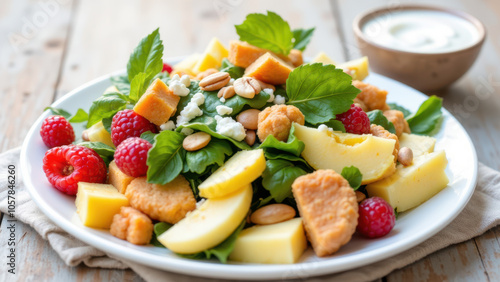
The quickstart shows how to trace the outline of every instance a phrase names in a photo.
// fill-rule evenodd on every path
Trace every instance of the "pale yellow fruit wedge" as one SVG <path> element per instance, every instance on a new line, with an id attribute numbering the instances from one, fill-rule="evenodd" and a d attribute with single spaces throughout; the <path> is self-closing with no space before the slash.
<path id="1" fill-rule="evenodd" d="M 104 94 L 117 92 L 121 92 L 115 87 L 117 86 L 112 85 L 114 86 L 111 86 L 107 88 L 106 89 L 104 92 Z"/>
<path id="2" fill-rule="evenodd" d="M 368 59 L 366 56 L 337 65 L 337 68 L 345 69 L 349 69 L 352 73 L 351 74 L 353 80 L 362 80 L 368 76 L 369 74 L 369 64 Z"/>
<path id="3" fill-rule="evenodd" d="M 100 142 L 112 147 L 112 148 L 116 148 L 115 147 L 111 139 L 111 135 L 105 128 L 101 120 L 99 122 L 93 125 L 89 128 L 85 130 L 88 140 L 92 142 Z"/>
<path id="4" fill-rule="evenodd" d="M 326 53 L 322 52 L 321 52 L 317 54 L 311 62 L 312 63 L 322 63 L 326 65 L 326 64 L 330 64 L 335 65 L 335 63 Z"/>
<path id="5" fill-rule="evenodd" d="M 266 163 L 263 150 L 259 149 L 257 150 L 252 150 L 240 151 L 233 156 L 202 183 L 198 187 L 200 195 L 205 198 L 218 198 L 229 194 L 251 183 L 261 175 L 265 169 Z"/>
<path id="6" fill-rule="evenodd" d="M 222 62 L 223 58 L 229 57 L 228 56 L 228 49 L 222 44 L 218 38 L 214 37 L 210 42 L 205 50 L 205 53 L 209 54 L 216 60 L 220 63 Z"/>
<path id="7" fill-rule="evenodd" d="M 75 201 L 77 214 L 78 214 L 83 224 L 88 227 L 107 229 L 109 229 L 115 214 L 119 213 L 121 207 L 129 205 L 128 199 L 113 186 L 109 184 L 102 184 L 79 182 L 77 195 Z"/>
<path id="8" fill-rule="evenodd" d="M 195 76 L 195 74 L 193 71 L 194 66 L 195 66 L 201 57 L 201 56 L 198 52 L 198 54 L 195 53 L 173 66 L 173 71 L 179 71 L 189 74 L 187 75 Z"/>
<path id="9" fill-rule="evenodd" d="M 410 148 L 413 152 L 413 156 L 414 158 L 422 155 L 426 153 L 430 153 L 434 151 L 435 143 L 436 143 L 436 139 L 432 137 L 412 134 L 403 133 L 399 138 L 400 148 L 405 147 Z"/>
<path id="10" fill-rule="evenodd" d="M 243 230 L 239 235 L 235 243 L 235 247 L 229 258 L 231 260 L 250 263 L 281 264 L 291 264 L 297 262 L 307 247 L 307 242 L 301 218 L 295 218 L 284 222 L 268 225 L 258 225 Z"/>
<path id="11" fill-rule="evenodd" d="M 251 203 L 253 192 L 251 184 L 246 184 L 234 193 L 222 198 L 214 199 L 208 199 L 199 207 L 192 212 L 187 214 L 185 218 L 180 221 L 156 239 L 173 252 L 183 254 L 190 254 L 197 253 L 216 246 L 226 239 L 241 223 L 248 213 Z"/>
<path id="12" fill-rule="evenodd" d="M 305 144 L 305 148 L 302 155 L 307 162 L 315 169 L 332 169 L 341 174 L 343 167 L 353 166 L 357 167 L 363 175 L 362 184 L 367 184 L 383 178 L 393 173 L 395 169 L 395 165 L 393 153 L 395 145 L 395 140 L 382 138 L 371 135 L 361 135 L 337 132 L 326 130 L 321 131 L 317 129 L 304 126 L 294 123 L 295 131 L 295 136 Z"/>
<path id="13" fill-rule="evenodd" d="M 447 159 L 444 151 L 428 153 L 415 158 L 412 165 L 406 167 L 400 164 L 397 168 L 396 172 L 391 176 L 377 182 L 369 184 L 366 189 L 370 197 L 377 196 L 386 200 L 393 208 L 397 208 L 398 212 L 406 211 L 421 204 L 429 199 L 446 187 L 449 181 L 445 173 L 445 169 L 447 165 Z"/>

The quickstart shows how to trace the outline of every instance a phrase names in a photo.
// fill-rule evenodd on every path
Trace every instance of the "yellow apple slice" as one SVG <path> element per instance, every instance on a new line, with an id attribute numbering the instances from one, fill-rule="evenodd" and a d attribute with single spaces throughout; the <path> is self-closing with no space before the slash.
<path id="1" fill-rule="evenodd" d="M 171 228 L 157 238 L 163 245 L 174 252 L 182 254 L 194 254 L 216 246 L 226 239 L 241 223 L 249 211 L 253 193 L 251 184 L 246 184 L 234 193 L 222 198 L 214 199 L 208 199 L 198 208 L 189 214 Z"/>
<path id="2" fill-rule="evenodd" d="M 369 74 L 369 66 L 368 59 L 366 56 L 337 65 L 337 68 L 346 69 L 348 69 L 352 71 L 351 75 L 353 80 L 362 80 L 368 76 Z"/>
<path id="3" fill-rule="evenodd" d="M 92 142 L 100 142 L 112 147 L 113 148 L 115 147 L 111 139 L 111 135 L 105 128 L 101 120 L 99 122 L 93 125 L 89 128 L 85 130 L 83 134 L 87 134 L 87 139 Z"/>
<path id="4" fill-rule="evenodd" d="M 205 51 L 205 52 L 213 56 L 219 63 L 222 62 L 223 58 L 229 57 L 228 56 L 228 49 L 222 44 L 218 38 L 214 37 L 210 42 L 207 47 Z"/>
<path id="5" fill-rule="evenodd" d="M 243 230 L 239 235 L 235 243 L 234 249 L 229 258 L 235 261 L 254 263 L 281 264 L 289 264 L 297 262 L 300 257 L 307 247 L 307 243 L 301 218 L 295 218 L 284 222 L 268 225 L 258 225 Z"/>
<path id="6" fill-rule="evenodd" d="M 173 66 L 173 70 L 176 71 L 180 71 L 188 74 L 192 76 L 196 75 L 193 71 L 194 66 L 195 66 L 201 57 L 201 54 L 197 53 L 195 53 Z"/>
<path id="7" fill-rule="evenodd" d="M 198 186 L 200 196 L 207 198 L 218 198 L 229 194 L 249 184 L 259 177 L 265 169 L 266 163 L 263 150 L 259 149 L 257 150 L 253 150 L 241 151 L 232 156 L 226 163 L 218 169 L 202 183 Z"/>
<path id="8" fill-rule="evenodd" d="M 305 144 L 305 148 L 302 155 L 307 162 L 315 169 L 332 169 L 339 173 L 347 166 L 354 166 L 358 168 L 362 174 L 362 184 L 370 183 L 383 178 L 393 173 L 395 169 L 395 165 L 393 153 L 395 145 L 395 140 L 382 138 L 371 135 L 360 135 L 323 130 L 321 131 L 317 129 L 304 126 L 294 123 L 295 131 L 295 136 Z"/>
<path id="9" fill-rule="evenodd" d="M 400 148 L 407 147 L 411 149 L 413 153 L 414 158 L 422 155 L 426 153 L 430 153 L 434 151 L 434 147 L 436 142 L 436 139 L 432 137 L 412 134 L 403 133 L 399 138 Z"/>
<path id="10" fill-rule="evenodd" d="M 400 164 L 397 168 L 396 172 L 391 176 L 374 183 L 369 184 L 366 189 L 370 197 L 377 196 L 386 200 L 393 208 L 397 208 L 398 212 L 402 212 L 415 207 L 426 201 L 446 187 L 449 181 L 445 173 L 445 169 L 447 165 L 447 159 L 444 151 L 430 153 L 424 154 L 414 159 L 412 165 L 406 167 Z"/>
<path id="11" fill-rule="evenodd" d="M 321 52 L 317 54 L 311 62 L 312 63 L 322 63 L 326 65 L 326 64 L 330 64 L 335 65 L 335 62 L 326 54 L 327 53 Z"/>

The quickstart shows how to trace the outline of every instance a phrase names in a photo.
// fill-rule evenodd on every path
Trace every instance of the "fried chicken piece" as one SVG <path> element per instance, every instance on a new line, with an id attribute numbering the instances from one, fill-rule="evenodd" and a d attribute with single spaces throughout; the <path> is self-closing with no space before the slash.
<path id="1" fill-rule="evenodd" d="M 321 257 L 333 254 L 342 246 L 349 242 L 357 226 L 358 214 L 358 205 L 355 192 L 341 175 L 332 170 L 318 170 L 312 173 L 298 177 L 292 184 L 292 191 L 297 203 L 298 210 L 303 220 L 307 236 L 313 247 L 316 254 Z"/>
<path id="2" fill-rule="evenodd" d="M 400 149 L 399 139 L 395 134 L 391 133 L 388 131 L 383 127 L 375 124 L 371 124 L 370 127 L 370 135 L 371 133 L 374 137 L 375 136 L 388 139 L 392 139 L 396 141 L 394 151 L 393 149 L 393 154 L 395 158 L 394 160 L 397 161 L 398 157 L 399 147 Z"/>
<path id="3" fill-rule="evenodd" d="M 305 118 L 299 109 L 294 106 L 288 105 L 275 105 L 265 109 L 259 113 L 258 120 L 258 130 L 257 134 L 261 142 L 265 140 L 267 136 L 272 135 L 278 140 L 286 142 L 291 128 L 292 122 L 295 122 L 303 126 L 305 122 Z"/>
<path id="4" fill-rule="evenodd" d="M 110 229 L 110 233 L 114 236 L 121 239 L 126 240 L 133 244 L 140 245 L 144 245 L 149 243 L 152 237 L 153 231 L 153 224 L 151 219 L 144 214 L 137 210 L 131 207 L 121 207 L 120 213 L 114 215 L 112 223 Z"/>
<path id="5" fill-rule="evenodd" d="M 384 111 L 390 109 L 386 102 L 386 98 L 388 93 L 386 90 L 382 90 L 375 86 L 367 83 L 361 81 L 355 80 L 351 84 L 362 91 L 356 97 L 365 104 L 368 110 L 362 109 L 366 111 L 376 110 L 380 110 Z"/>
<path id="6" fill-rule="evenodd" d="M 128 186 L 126 190 L 125 195 L 129 200 L 131 206 L 144 213 L 153 219 L 172 224 L 176 223 L 185 217 L 186 214 L 196 208 L 196 201 L 188 181 L 181 175 L 179 175 L 169 183 L 164 185 L 148 183 L 146 177 L 140 177 L 133 180 Z"/>
<path id="7" fill-rule="evenodd" d="M 392 122 L 395 128 L 397 137 L 400 137 L 402 133 L 411 133 L 411 131 L 409 125 L 404 116 L 403 112 L 402 112 L 398 110 L 387 110 L 383 112 L 383 115 L 391 122 Z"/>

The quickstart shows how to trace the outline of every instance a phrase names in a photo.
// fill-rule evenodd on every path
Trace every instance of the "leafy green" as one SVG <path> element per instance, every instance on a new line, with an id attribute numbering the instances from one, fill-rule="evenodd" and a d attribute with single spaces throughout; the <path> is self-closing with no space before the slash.
<path id="1" fill-rule="evenodd" d="M 264 155 L 265 153 L 265 158 L 268 160 L 285 160 L 296 163 L 300 163 L 310 172 L 314 171 L 313 170 L 313 169 L 302 157 L 287 153 L 279 151 L 269 150 L 265 150 Z"/>
<path id="2" fill-rule="evenodd" d="M 107 166 L 113 160 L 114 156 L 115 149 L 103 143 L 99 142 L 82 142 L 77 145 L 79 145 L 84 146 L 93 150 L 103 159 Z"/>
<path id="3" fill-rule="evenodd" d="M 156 135 L 154 144 L 148 153 L 147 165 L 149 166 L 147 173 L 147 180 L 149 183 L 164 184 L 168 183 L 177 177 L 183 169 L 183 160 L 181 156 L 183 150 L 182 143 L 184 139 L 184 135 L 173 131 L 165 130 Z"/>
<path id="4" fill-rule="evenodd" d="M 173 226 L 171 224 L 163 222 L 159 222 L 154 225 L 152 240 L 150 242 L 153 246 L 165 248 L 165 246 L 158 241 L 157 238 L 159 236 L 165 232 Z"/>
<path id="5" fill-rule="evenodd" d="M 286 83 L 286 87 L 289 100 L 287 104 L 296 106 L 304 115 L 307 122 L 313 124 L 323 123 L 334 119 L 336 114 L 342 113 L 348 110 L 353 102 L 353 98 L 361 91 L 352 85 L 352 78 L 340 69 L 336 69 L 334 65 L 324 65 L 320 63 L 306 64 L 292 70 Z"/>
<path id="6" fill-rule="evenodd" d="M 243 220 L 242 222 L 231 235 L 218 245 L 212 248 L 199 253 L 187 255 L 181 254 L 177 254 L 180 256 L 185 258 L 196 259 L 209 259 L 213 256 L 217 258 L 221 263 L 226 263 L 229 256 L 233 250 L 235 245 L 236 240 L 239 234 L 244 227 L 247 220 Z"/>
<path id="7" fill-rule="evenodd" d="M 135 76 L 141 73 L 145 73 L 146 77 L 145 81 L 149 81 L 157 74 L 162 71 L 163 64 L 162 57 L 164 48 L 162 42 L 160 38 L 159 29 L 155 29 L 151 34 L 141 40 L 139 44 L 134 50 L 130 56 L 127 66 L 128 81 L 132 82 Z"/>
<path id="8" fill-rule="evenodd" d="M 350 186 L 355 190 L 357 190 L 361 185 L 362 179 L 362 175 L 358 168 L 354 166 L 349 166 L 351 167 L 344 167 L 341 173 L 342 177 L 343 177 L 348 181 Z"/>
<path id="9" fill-rule="evenodd" d="M 334 119 L 333 119 L 323 123 L 323 124 L 331 128 L 335 131 L 337 131 L 346 132 L 345 128 L 342 122 L 338 120 Z"/>
<path id="10" fill-rule="evenodd" d="M 111 128 L 112 120 L 113 116 L 105 118 L 102 119 L 102 121 L 103 125 L 107 132 L 111 133 Z"/>
<path id="11" fill-rule="evenodd" d="M 394 208 L 395 219 L 398 219 L 399 215 L 399 211 L 398 213 L 397 208 L 398 207 Z"/>
<path id="12" fill-rule="evenodd" d="M 113 85 L 117 88 L 119 92 L 123 94 L 128 95 L 130 91 L 130 83 L 127 75 L 123 75 L 119 76 L 114 76 L 110 78 L 111 81 Z"/>
<path id="13" fill-rule="evenodd" d="M 294 165 L 292 162 L 284 160 L 279 159 L 275 160 L 266 160 L 266 168 L 262 175 L 262 184 L 265 189 L 269 191 L 272 197 L 277 202 L 281 202 L 288 197 L 292 196 L 291 187 L 294 180 L 299 176 L 307 174 L 307 172 L 301 168 Z"/>
<path id="14" fill-rule="evenodd" d="M 53 107 L 47 107 L 43 110 L 50 110 L 54 115 L 58 115 L 62 116 L 68 120 L 68 122 L 73 123 L 77 123 L 87 121 L 88 117 L 88 115 L 83 109 L 79 108 L 76 113 L 72 115 L 68 112 L 62 109 Z"/>
<path id="15" fill-rule="evenodd" d="M 232 116 L 236 115 L 243 110 L 245 106 L 256 109 L 259 109 L 265 106 L 270 97 L 270 95 L 263 91 L 262 91 L 252 99 L 245 98 L 238 95 L 232 96 L 234 97 L 227 99 L 223 104 L 217 96 L 217 91 L 207 92 L 208 91 L 203 91 L 205 98 L 205 103 L 201 108 L 206 115 L 213 117 L 218 114 L 215 108 L 220 105 L 224 105 L 229 107 L 233 109 Z"/>
<path id="16" fill-rule="evenodd" d="M 44 111 L 49 110 L 55 115 L 59 115 L 65 117 L 67 120 L 70 116 L 71 118 L 71 114 L 63 109 L 52 107 L 46 107 L 44 110 Z"/>
<path id="17" fill-rule="evenodd" d="M 435 128 L 442 116 L 442 99 L 435 96 L 430 96 L 426 101 L 422 103 L 417 112 L 407 117 L 407 120 L 410 127 L 412 133 L 425 135 L 431 133 Z"/>
<path id="18" fill-rule="evenodd" d="M 293 46 L 293 34 L 288 23 L 275 13 L 267 10 L 267 15 L 254 13 L 248 15 L 243 23 L 239 25 L 235 25 L 236 31 L 241 41 L 245 41 L 252 45 L 265 49 L 267 49 L 279 54 L 288 55 Z"/>
<path id="19" fill-rule="evenodd" d="M 407 109 L 402 106 L 399 105 L 395 103 L 388 103 L 388 105 L 391 109 L 396 110 L 398 110 L 402 112 L 405 118 L 412 114 L 411 113 L 408 109 Z"/>
<path id="20" fill-rule="evenodd" d="M 373 124 L 379 125 L 383 127 L 390 132 L 394 134 L 396 133 L 395 128 L 392 122 L 391 122 L 384 116 L 382 111 L 380 110 L 372 110 L 374 111 L 367 112 L 367 114 L 370 120 L 370 123 Z"/>
<path id="21" fill-rule="evenodd" d="M 295 129 L 292 125 L 287 142 L 279 141 L 272 135 L 267 136 L 264 142 L 257 148 L 262 148 L 266 150 L 271 149 L 288 152 L 296 156 L 300 156 L 305 147 L 304 143 L 296 138 L 294 134 Z"/>
<path id="22" fill-rule="evenodd" d="M 224 163 L 226 154 L 228 157 L 233 153 L 232 149 L 228 141 L 213 138 L 207 146 L 199 150 L 192 152 L 186 152 L 186 162 L 187 166 L 191 172 L 199 174 L 203 174 L 207 169 L 207 167 L 213 164 L 216 164 L 221 167 Z"/>
<path id="23" fill-rule="evenodd" d="M 118 92 L 114 92 L 105 94 L 93 101 L 91 108 L 90 106 L 87 128 L 102 120 L 104 118 L 108 118 L 113 116 L 117 112 L 125 108 L 128 102 L 128 97 Z"/>
<path id="24" fill-rule="evenodd" d="M 230 61 L 226 58 L 225 57 L 222 61 L 221 67 L 220 70 L 222 72 L 228 72 L 231 78 L 236 79 L 242 77 L 245 69 L 241 67 L 238 67 L 229 62 Z"/>
<path id="25" fill-rule="evenodd" d="M 297 29 L 293 30 L 294 45 L 293 48 L 302 51 L 304 51 L 306 47 L 309 43 L 312 37 L 315 28 L 311 28 L 309 29 Z"/>
<path id="26" fill-rule="evenodd" d="M 155 133 L 150 132 L 152 131 L 145 131 L 147 132 L 143 132 L 140 136 L 140 138 L 144 139 L 145 140 L 152 144 L 156 143 L 155 142 L 155 138 L 157 134 Z"/>
<path id="27" fill-rule="evenodd" d="M 222 139 L 230 141 L 233 144 L 240 149 L 247 150 L 252 149 L 243 141 L 237 141 L 230 137 L 225 136 L 216 132 L 216 121 L 214 118 L 206 116 L 202 116 L 192 120 L 190 123 L 183 125 L 179 126 L 175 131 L 180 132 L 184 128 L 190 128 L 194 130 L 201 131 L 205 132 L 218 139 Z"/>
<path id="28" fill-rule="evenodd" d="M 129 97 L 132 102 L 135 103 L 139 100 L 145 91 L 147 87 L 146 82 L 147 77 L 146 73 L 140 72 L 135 76 L 131 82 L 130 86 L 130 90 Z"/>

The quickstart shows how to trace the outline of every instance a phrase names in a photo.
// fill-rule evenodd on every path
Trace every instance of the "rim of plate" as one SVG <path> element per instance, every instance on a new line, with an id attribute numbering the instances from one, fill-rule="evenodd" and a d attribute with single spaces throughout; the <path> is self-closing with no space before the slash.
<path id="1" fill-rule="evenodd" d="M 475 148 L 467 132 L 454 116 L 443 107 L 443 112 L 456 122 L 465 135 L 474 159 L 472 177 L 467 179 L 466 189 L 467 193 L 462 197 L 448 217 L 434 223 L 433 227 L 422 232 L 413 234 L 388 246 L 377 248 L 363 253 L 365 259 L 361 260 L 355 256 L 344 258 L 340 261 L 334 258 L 327 260 L 308 262 L 301 262 L 294 264 L 227 264 L 204 262 L 179 258 L 161 257 L 138 250 L 124 247 L 92 233 L 84 232 L 73 223 L 66 219 L 39 197 L 34 184 L 30 176 L 22 176 L 27 188 L 32 198 L 45 215 L 57 225 L 73 236 L 86 243 L 112 255 L 118 257 L 151 267 L 184 274 L 210 278 L 241 279 L 261 280 L 266 279 L 282 279 L 285 273 L 287 279 L 296 278 L 304 278 L 299 271 L 305 271 L 309 277 L 336 273 L 374 263 L 403 252 L 419 244 L 434 235 L 448 225 L 463 209 L 474 192 L 477 181 L 477 174 L 478 162 Z M 39 130 L 38 126 L 48 114 L 47 110 L 37 119 L 28 132 L 22 146 L 20 160 L 22 172 L 30 171 L 30 167 L 27 154 L 28 146 L 32 136 Z M 55 107 L 76 95 L 85 88 L 109 79 L 113 75 L 124 74 L 124 69 L 94 79 L 71 91 L 50 105 Z M 371 73 L 371 75 L 379 76 L 401 86 L 410 88 L 420 95 L 427 96 L 419 91 L 399 82 L 381 75 Z M 186 56 L 169 58 L 167 62 L 176 62 Z"/>

